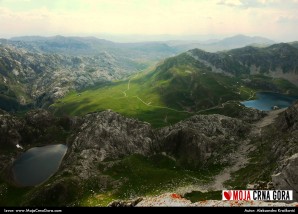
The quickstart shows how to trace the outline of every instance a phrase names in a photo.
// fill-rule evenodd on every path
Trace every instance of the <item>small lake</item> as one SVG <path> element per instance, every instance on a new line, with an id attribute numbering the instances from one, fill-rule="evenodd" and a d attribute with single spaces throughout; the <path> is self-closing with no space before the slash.
<path id="1" fill-rule="evenodd" d="M 63 158 L 67 151 L 67 146 L 60 144 L 56 145 L 52 145 L 40 147 L 35 147 L 30 149 L 24 153 L 14 162 L 12 170 L 14 176 L 15 182 L 21 186 L 33 186 L 38 185 L 44 182 L 52 176 L 58 170 Z"/>
<path id="2" fill-rule="evenodd" d="M 257 98 L 256 100 L 252 100 L 241 102 L 241 103 L 247 107 L 254 108 L 259 110 L 268 111 L 272 110 L 272 106 L 276 106 L 280 108 L 284 108 L 288 107 L 294 103 L 298 98 L 296 95 L 296 97 L 282 94 L 270 92 L 260 92 L 256 94 Z"/>

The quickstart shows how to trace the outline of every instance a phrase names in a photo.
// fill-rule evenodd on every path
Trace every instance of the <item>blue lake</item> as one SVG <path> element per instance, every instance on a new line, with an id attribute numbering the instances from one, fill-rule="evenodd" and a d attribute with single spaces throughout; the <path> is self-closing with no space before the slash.
<path id="1" fill-rule="evenodd" d="M 67 146 L 60 144 L 56 145 L 52 145 L 40 147 L 35 147 L 30 149 L 21 155 L 14 163 L 12 169 L 15 181 L 18 185 L 23 186 L 33 186 L 38 185 L 44 182 L 52 176 L 58 170 L 63 158 L 67 151 Z"/>
<path id="2" fill-rule="evenodd" d="M 257 98 L 256 100 L 252 100 L 241 102 L 241 103 L 247 107 L 254 108 L 259 110 L 268 111 L 272 110 L 272 106 L 276 106 L 280 108 L 284 108 L 288 107 L 294 103 L 298 98 L 296 95 L 296 97 L 282 94 L 270 92 L 260 92 L 256 94 Z"/>

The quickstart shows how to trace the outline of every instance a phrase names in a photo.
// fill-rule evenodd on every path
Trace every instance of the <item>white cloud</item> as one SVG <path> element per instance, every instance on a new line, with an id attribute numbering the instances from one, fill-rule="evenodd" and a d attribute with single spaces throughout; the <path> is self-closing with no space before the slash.
<path id="1" fill-rule="evenodd" d="M 101 33 L 122 34 L 236 34 L 240 33 L 254 35 L 272 36 L 276 35 L 283 37 L 282 33 L 294 36 L 298 34 L 296 17 L 298 0 L 199 0 L 96 0 L 53 0 L 49 1 L 43 0 L 4 0 L 0 1 L 0 36 L 7 35 L 30 35 L 34 34 L 43 35 L 53 35 L 58 34 L 71 35 L 78 35 L 83 34 L 96 35 Z M 10 3 L 13 1 L 32 1 L 27 2 L 23 5 Z M 282 23 L 287 23 L 285 28 Z"/>

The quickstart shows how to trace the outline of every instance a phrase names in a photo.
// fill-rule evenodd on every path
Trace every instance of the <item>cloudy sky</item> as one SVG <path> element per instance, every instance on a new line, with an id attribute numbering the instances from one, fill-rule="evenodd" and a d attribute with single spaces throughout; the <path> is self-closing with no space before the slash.
<path id="1" fill-rule="evenodd" d="M 97 36 L 102 34 L 127 35 L 162 35 L 162 34 L 183 36 L 190 35 L 227 35 L 242 34 L 263 36 L 280 41 L 289 41 L 298 40 L 298 0 L 0 0 L 0 37 L 8 37 L 22 35 L 78 35 L 82 36 L 91 35 Z"/>

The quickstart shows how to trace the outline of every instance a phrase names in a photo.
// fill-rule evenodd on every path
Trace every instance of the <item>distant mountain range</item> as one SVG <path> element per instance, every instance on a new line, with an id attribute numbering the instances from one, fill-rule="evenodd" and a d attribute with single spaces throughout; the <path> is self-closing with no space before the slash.
<path id="1" fill-rule="evenodd" d="M 237 36 L 230 37 L 220 40 L 216 41 L 212 40 L 207 42 L 196 43 L 178 44 L 176 45 L 172 43 L 173 46 L 179 50 L 187 51 L 188 50 L 196 48 L 204 50 L 204 51 L 213 52 L 228 50 L 238 48 L 244 47 L 249 45 L 252 46 L 256 46 L 261 47 L 270 45 L 275 43 L 275 42 L 269 39 L 262 37 L 251 37 L 243 35 L 235 35 Z"/>
<path id="2" fill-rule="evenodd" d="M 15 37 L 9 40 L 6 40 L 7 43 L 12 44 L 18 47 L 25 48 L 31 51 L 36 51 L 44 53 L 66 54 L 76 56 L 80 55 L 89 56 L 93 56 L 99 53 L 106 52 L 115 56 L 116 57 L 128 59 L 136 61 L 158 60 L 164 57 L 168 57 L 177 53 L 175 49 L 171 47 L 164 43 L 158 42 L 129 43 L 117 43 L 106 40 L 93 37 L 68 37 L 60 36 L 48 37 L 30 36 L 25 37 Z"/>
<path id="3" fill-rule="evenodd" d="M 45 53 L 56 53 L 74 55 L 93 55 L 101 52 L 106 51 L 118 57 L 128 57 L 135 60 L 157 60 L 161 58 L 166 57 L 192 49 L 197 48 L 210 52 L 214 52 L 244 47 L 249 45 L 260 47 L 266 46 L 276 43 L 273 41 L 263 37 L 253 37 L 242 35 L 235 35 L 237 36 L 228 37 L 221 40 L 211 39 L 203 42 L 185 41 L 151 42 L 123 43 L 118 43 L 92 37 L 67 37 L 61 36 L 45 37 L 35 36 L 15 37 L 9 40 L 0 40 L 1 43 L 12 44 L 17 47 L 24 48 L 30 51 L 37 51 Z"/>

